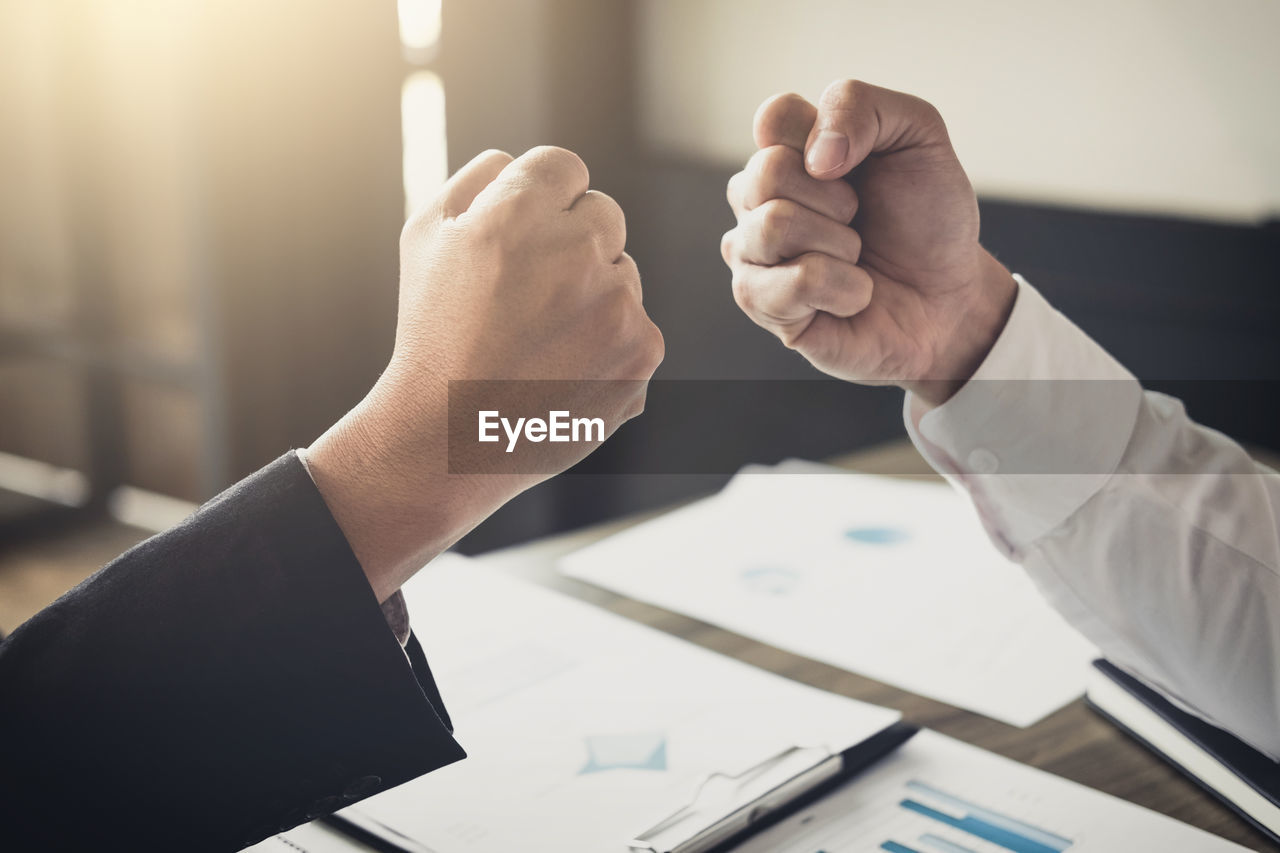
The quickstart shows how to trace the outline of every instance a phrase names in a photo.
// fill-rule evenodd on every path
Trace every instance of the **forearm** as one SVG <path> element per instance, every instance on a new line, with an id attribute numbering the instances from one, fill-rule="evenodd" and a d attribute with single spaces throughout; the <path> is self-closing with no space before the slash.
<path id="1" fill-rule="evenodd" d="M 1280 756 L 1280 520 L 1280 475 L 1256 463 L 1231 439 L 1191 422 L 1178 401 L 1149 391 L 1142 402 L 1131 443 L 1115 475 L 1067 522 L 1024 548 L 1020 561 L 1057 608 L 1112 660 L 1195 712 L 1274 756 Z"/>
<path id="2" fill-rule="evenodd" d="M 1110 657 L 1202 715 L 1271 752 L 1280 752 L 1280 621 L 1280 584 L 1277 579 L 1277 475 L 1255 465 L 1230 439 L 1192 423 L 1174 400 L 1142 391 L 1136 380 L 1024 283 L 1008 326 L 973 380 L 944 405 L 933 410 L 908 397 L 908 427 L 917 444 L 934 465 L 969 494 L 995 543 L 1027 570 L 1058 609 Z"/>

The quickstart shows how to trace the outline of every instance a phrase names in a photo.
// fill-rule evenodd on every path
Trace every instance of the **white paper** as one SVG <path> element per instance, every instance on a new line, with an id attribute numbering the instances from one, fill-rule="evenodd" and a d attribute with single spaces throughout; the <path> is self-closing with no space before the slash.
<path id="1" fill-rule="evenodd" d="M 993 548 L 968 502 L 946 485 L 853 474 L 825 466 L 792 462 L 774 469 L 751 468 L 736 476 L 720 494 L 629 529 L 560 559 L 562 573 L 706 621 L 760 641 L 1019 726 L 1028 726 L 1082 694 L 1094 648 L 1063 621 L 1041 597 L 1025 574 Z"/>
<path id="2" fill-rule="evenodd" d="M 1118 850 L 1127 853 L 1207 853 L 1244 850 L 1240 846 L 1148 810 L 929 731 L 924 731 L 849 784 L 736 848 L 735 853 L 963 853 L 1113 853 Z M 990 840 L 992 829 L 1009 831 L 998 845 Z"/>
<path id="3" fill-rule="evenodd" d="M 698 784 L 711 772 L 738 773 L 791 746 L 822 746 L 839 752 L 898 720 L 897 712 L 861 703 L 791 682 L 574 600 L 488 570 L 471 561 L 454 558 L 427 567 L 405 589 L 415 630 L 426 651 L 468 759 L 354 805 L 341 814 L 382 824 L 440 853 L 509 853 L 516 850 L 597 853 L 626 850 L 626 842 L 690 801 Z"/>

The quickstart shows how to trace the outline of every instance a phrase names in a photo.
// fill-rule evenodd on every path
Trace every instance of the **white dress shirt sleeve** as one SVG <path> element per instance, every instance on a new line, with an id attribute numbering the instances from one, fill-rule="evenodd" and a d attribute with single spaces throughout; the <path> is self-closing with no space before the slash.
<path id="1" fill-rule="evenodd" d="M 1280 474 L 1253 461 L 1241 447 L 1222 434 L 1192 422 L 1177 399 L 1141 389 L 1139 381 L 1018 276 L 1019 289 L 1009 322 L 975 376 L 942 406 L 930 410 L 909 394 L 905 411 L 908 432 L 926 459 L 970 498 L 994 543 L 1023 567 L 1054 606 L 1110 659 L 1192 712 L 1231 732 L 1274 758 L 1280 755 Z"/>

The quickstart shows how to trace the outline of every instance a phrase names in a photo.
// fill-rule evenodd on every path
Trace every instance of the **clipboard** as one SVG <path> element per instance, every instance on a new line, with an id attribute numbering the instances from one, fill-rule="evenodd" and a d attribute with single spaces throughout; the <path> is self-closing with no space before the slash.
<path id="1" fill-rule="evenodd" d="M 899 721 L 847 750 L 834 754 L 822 746 L 793 746 L 736 775 L 712 774 L 702 781 L 690 802 L 628 842 L 630 853 L 724 853 L 739 842 L 812 803 L 864 771 L 902 745 L 919 731 L 919 727 Z"/>
<path id="2" fill-rule="evenodd" d="M 814 802 L 866 770 L 918 733 L 920 727 L 899 721 L 843 752 L 833 753 L 821 746 L 792 746 L 736 775 L 714 773 L 703 780 L 690 802 L 625 843 L 632 853 L 726 853 L 735 845 Z M 418 843 L 376 823 L 354 820 L 344 815 L 330 815 L 321 821 L 384 853 L 436 853 Z"/>

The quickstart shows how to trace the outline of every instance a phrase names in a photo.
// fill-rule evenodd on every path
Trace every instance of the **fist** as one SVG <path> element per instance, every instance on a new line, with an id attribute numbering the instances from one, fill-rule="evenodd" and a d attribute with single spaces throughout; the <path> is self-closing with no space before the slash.
<path id="1" fill-rule="evenodd" d="M 754 134 L 759 150 L 728 185 L 728 198 L 738 223 L 722 240 L 722 255 L 733 272 L 733 296 L 743 311 L 824 372 L 850 381 L 901 384 L 934 403 L 946 398 L 976 369 L 1006 321 L 1017 288 L 1010 274 L 980 246 L 978 210 L 973 190 L 954 152 L 940 114 L 924 100 L 852 80 L 830 85 L 816 107 L 796 94 L 767 100 L 756 113 Z"/>
<path id="2" fill-rule="evenodd" d="M 647 382 L 663 357 L 663 338 L 642 307 L 639 275 L 634 261 L 624 251 L 626 232 L 623 212 L 609 196 L 588 189 L 589 173 L 579 157 L 563 149 L 542 146 L 516 159 L 498 151 L 483 154 L 457 174 L 435 205 L 413 217 L 402 232 L 399 328 L 389 376 L 400 397 L 436 399 L 448 379 L 449 471 L 467 473 L 539 475 L 528 482 L 565 470 L 596 446 L 591 442 L 519 441 L 493 426 L 487 443 L 478 443 L 478 414 L 495 411 L 512 426 L 521 418 L 546 420 L 552 410 L 604 421 L 593 437 L 603 438 L 643 409 Z"/>
<path id="3" fill-rule="evenodd" d="M 648 382 L 663 356 L 663 338 L 642 307 L 638 269 L 624 250 L 626 234 L 622 211 L 610 197 L 588 189 L 589 173 L 576 154 L 544 146 L 515 159 L 497 150 L 479 155 L 450 179 L 434 202 L 409 220 L 400 239 L 401 275 L 396 341 L 389 365 L 366 399 L 306 451 L 311 473 L 380 598 L 385 598 L 420 566 L 517 493 L 580 460 L 622 423 L 642 411 Z M 494 409 L 493 421 L 542 416 L 542 432 L 526 429 L 522 453 L 506 453 L 510 438 L 495 428 L 492 443 L 480 444 L 475 414 Z M 556 440 L 546 432 L 550 414 L 557 411 L 591 422 L 575 440 Z"/>
<path id="4" fill-rule="evenodd" d="M 639 273 L 633 260 L 625 253 L 626 229 L 622 211 L 610 196 L 588 189 L 589 173 L 579 156 L 561 148 L 539 147 L 516 159 L 497 150 L 483 153 L 457 173 L 433 205 L 411 218 L 402 232 L 399 318 L 392 370 L 412 375 L 415 384 L 449 380 L 647 380 L 663 358 L 663 339 L 642 308 Z M 636 385 L 637 398 L 618 402 L 619 411 L 637 414 L 643 401 L 643 385 Z"/>

